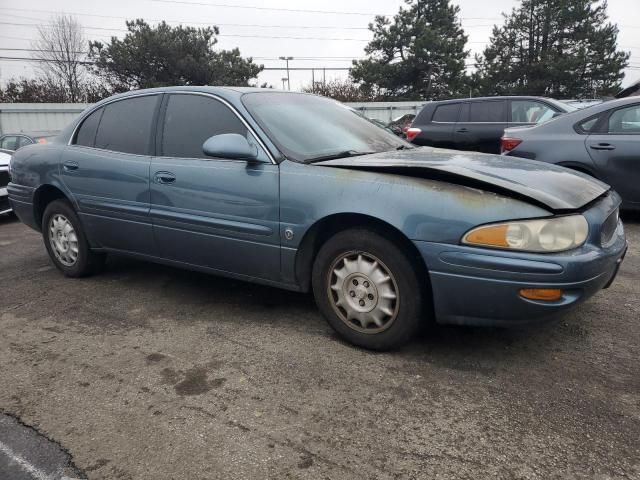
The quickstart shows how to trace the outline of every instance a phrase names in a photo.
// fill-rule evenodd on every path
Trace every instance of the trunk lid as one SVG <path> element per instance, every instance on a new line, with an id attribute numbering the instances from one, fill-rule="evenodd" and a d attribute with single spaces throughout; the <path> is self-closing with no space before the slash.
<path id="1" fill-rule="evenodd" d="M 555 211 L 577 210 L 609 191 L 609 186 L 584 174 L 551 164 L 533 160 L 511 157 L 422 147 L 408 150 L 376 153 L 369 155 L 318 162 L 312 165 L 331 167 L 387 172 L 396 174 L 434 178 L 442 178 L 447 182 L 477 185 L 527 199 Z"/>

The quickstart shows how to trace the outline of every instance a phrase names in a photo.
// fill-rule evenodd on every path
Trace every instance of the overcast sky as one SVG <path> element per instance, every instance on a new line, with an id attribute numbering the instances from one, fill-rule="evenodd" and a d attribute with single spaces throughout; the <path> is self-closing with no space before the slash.
<path id="1" fill-rule="evenodd" d="M 34 24 L 45 22 L 56 13 L 66 13 L 74 15 L 84 27 L 87 38 L 107 40 L 111 35 L 122 36 L 122 31 L 105 29 L 124 29 L 124 19 L 143 18 L 151 22 L 165 20 L 171 24 L 181 23 L 196 26 L 211 24 L 221 27 L 218 47 L 228 49 L 238 46 L 243 56 L 251 56 L 266 67 L 284 67 L 284 62 L 277 57 L 292 56 L 291 67 L 317 67 L 316 80 L 321 79 L 326 66 L 326 78 L 347 77 L 347 71 L 327 69 L 350 67 L 350 58 L 363 58 L 364 47 L 372 35 L 366 27 L 376 14 L 394 14 L 404 2 L 399 0 L 326 0 L 322 2 L 303 0 L 77 0 L 0 0 L 0 48 L 30 48 L 37 31 L 33 26 L 5 24 Z M 454 0 L 461 8 L 462 24 L 469 37 L 467 48 L 474 52 L 481 51 L 488 40 L 494 23 L 501 23 L 501 13 L 509 11 L 520 2 L 513 0 Z M 609 17 L 620 26 L 619 47 L 631 52 L 631 68 L 627 69 L 623 85 L 627 85 L 640 79 L 640 0 L 609 0 Z M 11 77 L 32 75 L 33 67 L 29 62 L 0 60 L 0 81 L 4 82 Z M 282 88 L 282 78 L 286 76 L 285 71 L 263 71 L 259 77 L 260 83 L 267 82 L 278 88 Z M 291 71 L 291 88 L 296 89 L 311 82 L 311 71 Z M 0 57 L 29 56 L 28 52 L 0 49 Z"/>

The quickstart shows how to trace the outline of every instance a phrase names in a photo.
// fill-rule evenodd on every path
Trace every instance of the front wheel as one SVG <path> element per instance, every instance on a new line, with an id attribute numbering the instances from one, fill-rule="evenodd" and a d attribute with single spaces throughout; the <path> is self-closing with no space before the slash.
<path id="1" fill-rule="evenodd" d="M 355 345 L 374 350 L 386 350 L 399 347 L 408 341 L 418 328 L 422 313 L 423 297 L 419 276 L 404 252 L 393 242 L 373 231 L 366 229 L 353 229 L 337 233 L 322 246 L 315 260 L 312 277 L 314 295 L 319 308 L 331 326 L 344 338 Z"/>
<path id="2" fill-rule="evenodd" d="M 105 254 L 91 251 L 79 220 L 71 205 L 65 200 L 55 200 L 48 205 L 43 214 L 42 231 L 43 239 L 48 253 L 55 266 L 67 277 L 82 277 L 96 272 L 104 266 Z"/>

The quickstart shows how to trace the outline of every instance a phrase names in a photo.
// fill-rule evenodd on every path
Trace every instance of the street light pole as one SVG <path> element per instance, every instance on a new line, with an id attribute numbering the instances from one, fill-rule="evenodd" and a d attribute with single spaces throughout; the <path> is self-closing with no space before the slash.
<path id="1" fill-rule="evenodd" d="M 283 77 L 285 78 L 281 78 L 282 82 L 282 87 L 284 91 L 285 89 L 285 82 L 287 81 L 287 77 Z"/>
<path id="2" fill-rule="evenodd" d="M 279 58 L 280 60 L 284 60 L 286 61 L 287 81 L 288 90 L 290 90 L 290 83 L 289 64 L 289 60 L 293 60 L 294 58 L 290 56 L 286 57 L 284 56 L 280 56 Z"/>

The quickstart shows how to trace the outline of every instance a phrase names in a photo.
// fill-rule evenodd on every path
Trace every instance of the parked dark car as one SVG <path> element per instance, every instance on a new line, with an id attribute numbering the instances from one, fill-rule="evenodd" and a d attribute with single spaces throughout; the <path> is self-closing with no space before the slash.
<path id="1" fill-rule="evenodd" d="M 513 325 L 546 320 L 589 297 L 612 282 L 627 246 L 618 214 L 619 196 L 599 181 L 554 165 L 495 156 L 415 147 L 332 100 L 311 95 L 248 88 L 178 87 L 138 91 L 111 97 L 89 108 L 50 144 L 23 147 L 12 156 L 8 191 L 15 213 L 26 224 L 42 232 L 45 246 L 56 268 L 74 278 L 101 269 L 107 253 L 121 254 L 297 291 L 313 291 L 318 306 L 332 327 L 351 343 L 374 349 L 388 349 L 406 342 L 424 319 L 453 324 Z"/>
<path id="2" fill-rule="evenodd" d="M 502 140 L 502 150 L 508 156 L 533 159 L 565 166 L 590 175 L 611 185 L 623 197 L 623 208 L 636 210 L 640 209 L 640 97 L 630 97 L 611 101 L 555 119 L 547 124 L 526 128 L 511 128 L 506 130 Z"/>
<path id="3" fill-rule="evenodd" d="M 36 143 L 45 143 L 47 138 L 46 136 L 33 137 L 28 135 L 22 134 L 13 134 L 11 133 L 0 136 L 0 149 L 15 151 L 24 146 L 29 145 Z"/>
<path id="4" fill-rule="evenodd" d="M 492 97 L 451 100 L 432 102 L 425 105 L 406 132 L 407 139 L 415 144 L 453 149 L 500 154 L 500 140 L 506 127 L 539 124 L 549 120 L 555 116 L 575 110 L 576 108 L 552 99 L 536 97 L 513 97 Z"/>

